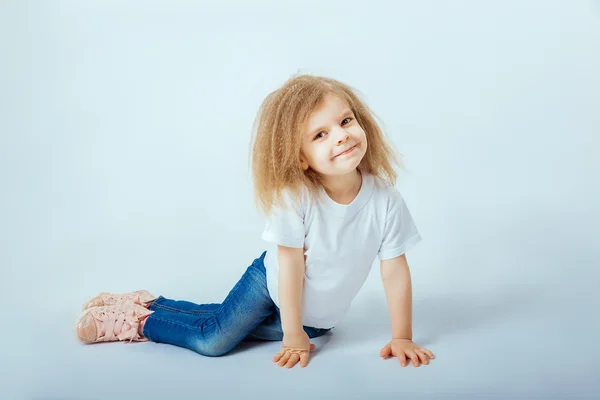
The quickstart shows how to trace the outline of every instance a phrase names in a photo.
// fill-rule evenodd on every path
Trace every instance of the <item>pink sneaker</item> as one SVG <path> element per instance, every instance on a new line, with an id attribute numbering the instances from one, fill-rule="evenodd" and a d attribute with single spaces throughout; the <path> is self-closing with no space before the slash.
<path id="1" fill-rule="evenodd" d="M 144 306 L 148 303 L 157 298 L 145 290 L 138 290 L 138 291 L 122 294 L 116 294 L 103 292 L 85 302 L 81 311 L 94 307 L 125 304 L 130 302 Z"/>
<path id="2" fill-rule="evenodd" d="M 120 340 L 139 341 L 148 341 L 139 332 L 141 322 L 149 315 L 153 312 L 140 305 L 132 303 L 118 305 L 93 307 L 84 311 L 80 316 L 77 322 L 76 329 L 76 333 L 79 339 L 85 343 L 107 342 Z"/>

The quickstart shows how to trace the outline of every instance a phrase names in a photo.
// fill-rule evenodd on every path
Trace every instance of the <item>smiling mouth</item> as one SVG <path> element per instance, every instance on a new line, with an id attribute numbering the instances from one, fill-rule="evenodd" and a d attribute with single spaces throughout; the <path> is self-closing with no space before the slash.
<path id="1" fill-rule="evenodd" d="M 347 154 L 351 152 L 356 148 L 358 144 L 355 144 L 355 145 L 351 147 L 343 152 L 338 154 L 335 156 L 333 157 L 335 158 L 339 156 Z"/>

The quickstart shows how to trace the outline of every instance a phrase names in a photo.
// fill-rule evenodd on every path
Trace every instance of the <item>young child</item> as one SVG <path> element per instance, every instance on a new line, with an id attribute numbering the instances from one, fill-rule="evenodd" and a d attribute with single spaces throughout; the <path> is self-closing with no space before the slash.
<path id="1" fill-rule="evenodd" d="M 393 188 L 397 176 L 393 166 L 400 164 L 369 109 L 352 88 L 334 79 L 301 74 L 290 79 L 280 88 L 269 94 L 260 107 L 254 127 L 252 166 L 256 198 L 267 219 L 262 237 L 271 247 L 255 259 L 221 304 L 198 304 L 155 296 L 144 290 L 122 294 L 101 293 L 87 302 L 76 326 L 77 337 L 86 344 L 120 340 L 162 342 L 184 347 L 206 356 L 222 356 L 245 340 L 268 340 L 283 341 L 281 349 L 273 359 L 279 366 L 307 365 L 310 353 L 315 347 L 309 340 L 328 333 L 343 317 L 368 275 L 374 260 L 378 256 L 391 321 L 392 339 L 380 352 L 380 357 L 396 356 L 402 366 L 428 364 L 434 354 L 412 342 L 412 303 L 411 280 L 405 252 L 422 239 L 401 194 Z"/>

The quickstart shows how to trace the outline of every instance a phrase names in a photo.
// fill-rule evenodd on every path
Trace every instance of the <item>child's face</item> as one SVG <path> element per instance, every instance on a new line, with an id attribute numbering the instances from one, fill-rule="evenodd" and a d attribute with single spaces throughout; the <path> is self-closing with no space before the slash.
<path id="1" fill-rule="evenodd" d="M 365 133 L 356 120 L 354 115 L 346 102 L 333 95 L 327 95 L 324 99 L 319 108 L 314 111 L 309 118 L 306 130 L 303 134 L 301 149 L 301 165 L 304 170 L 311 168 L 322 175 L 331 176 L 342 175 L 355 171 L 366 152 L 367 142 Z"/>

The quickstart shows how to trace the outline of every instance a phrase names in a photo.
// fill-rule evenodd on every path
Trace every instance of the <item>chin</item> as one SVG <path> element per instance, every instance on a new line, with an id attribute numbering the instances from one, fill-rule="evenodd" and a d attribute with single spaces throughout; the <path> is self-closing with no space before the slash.
<path id="1" fill-rule="evenodd" d="M 342 176 L 350 173 L 357 170 L 364 156 L 365 155 L 361 155 L 361 157 L 358 157 L 350 162 L 349 161 L 342 164 L 335 165 L 328 165 L 322 168 L 317 167 L 312 169 L 316 172 L 321 175 L 328 176 Z"/>
<path id="2" fill-rule="evenodd" d="M 331 172 L 329 175 L 341 176 L 346 175 L 353 172 L 357 170 L 359 164 L 357 164 L 357 165 L 351 168 L 337 169 L 336 170 Z"/>

